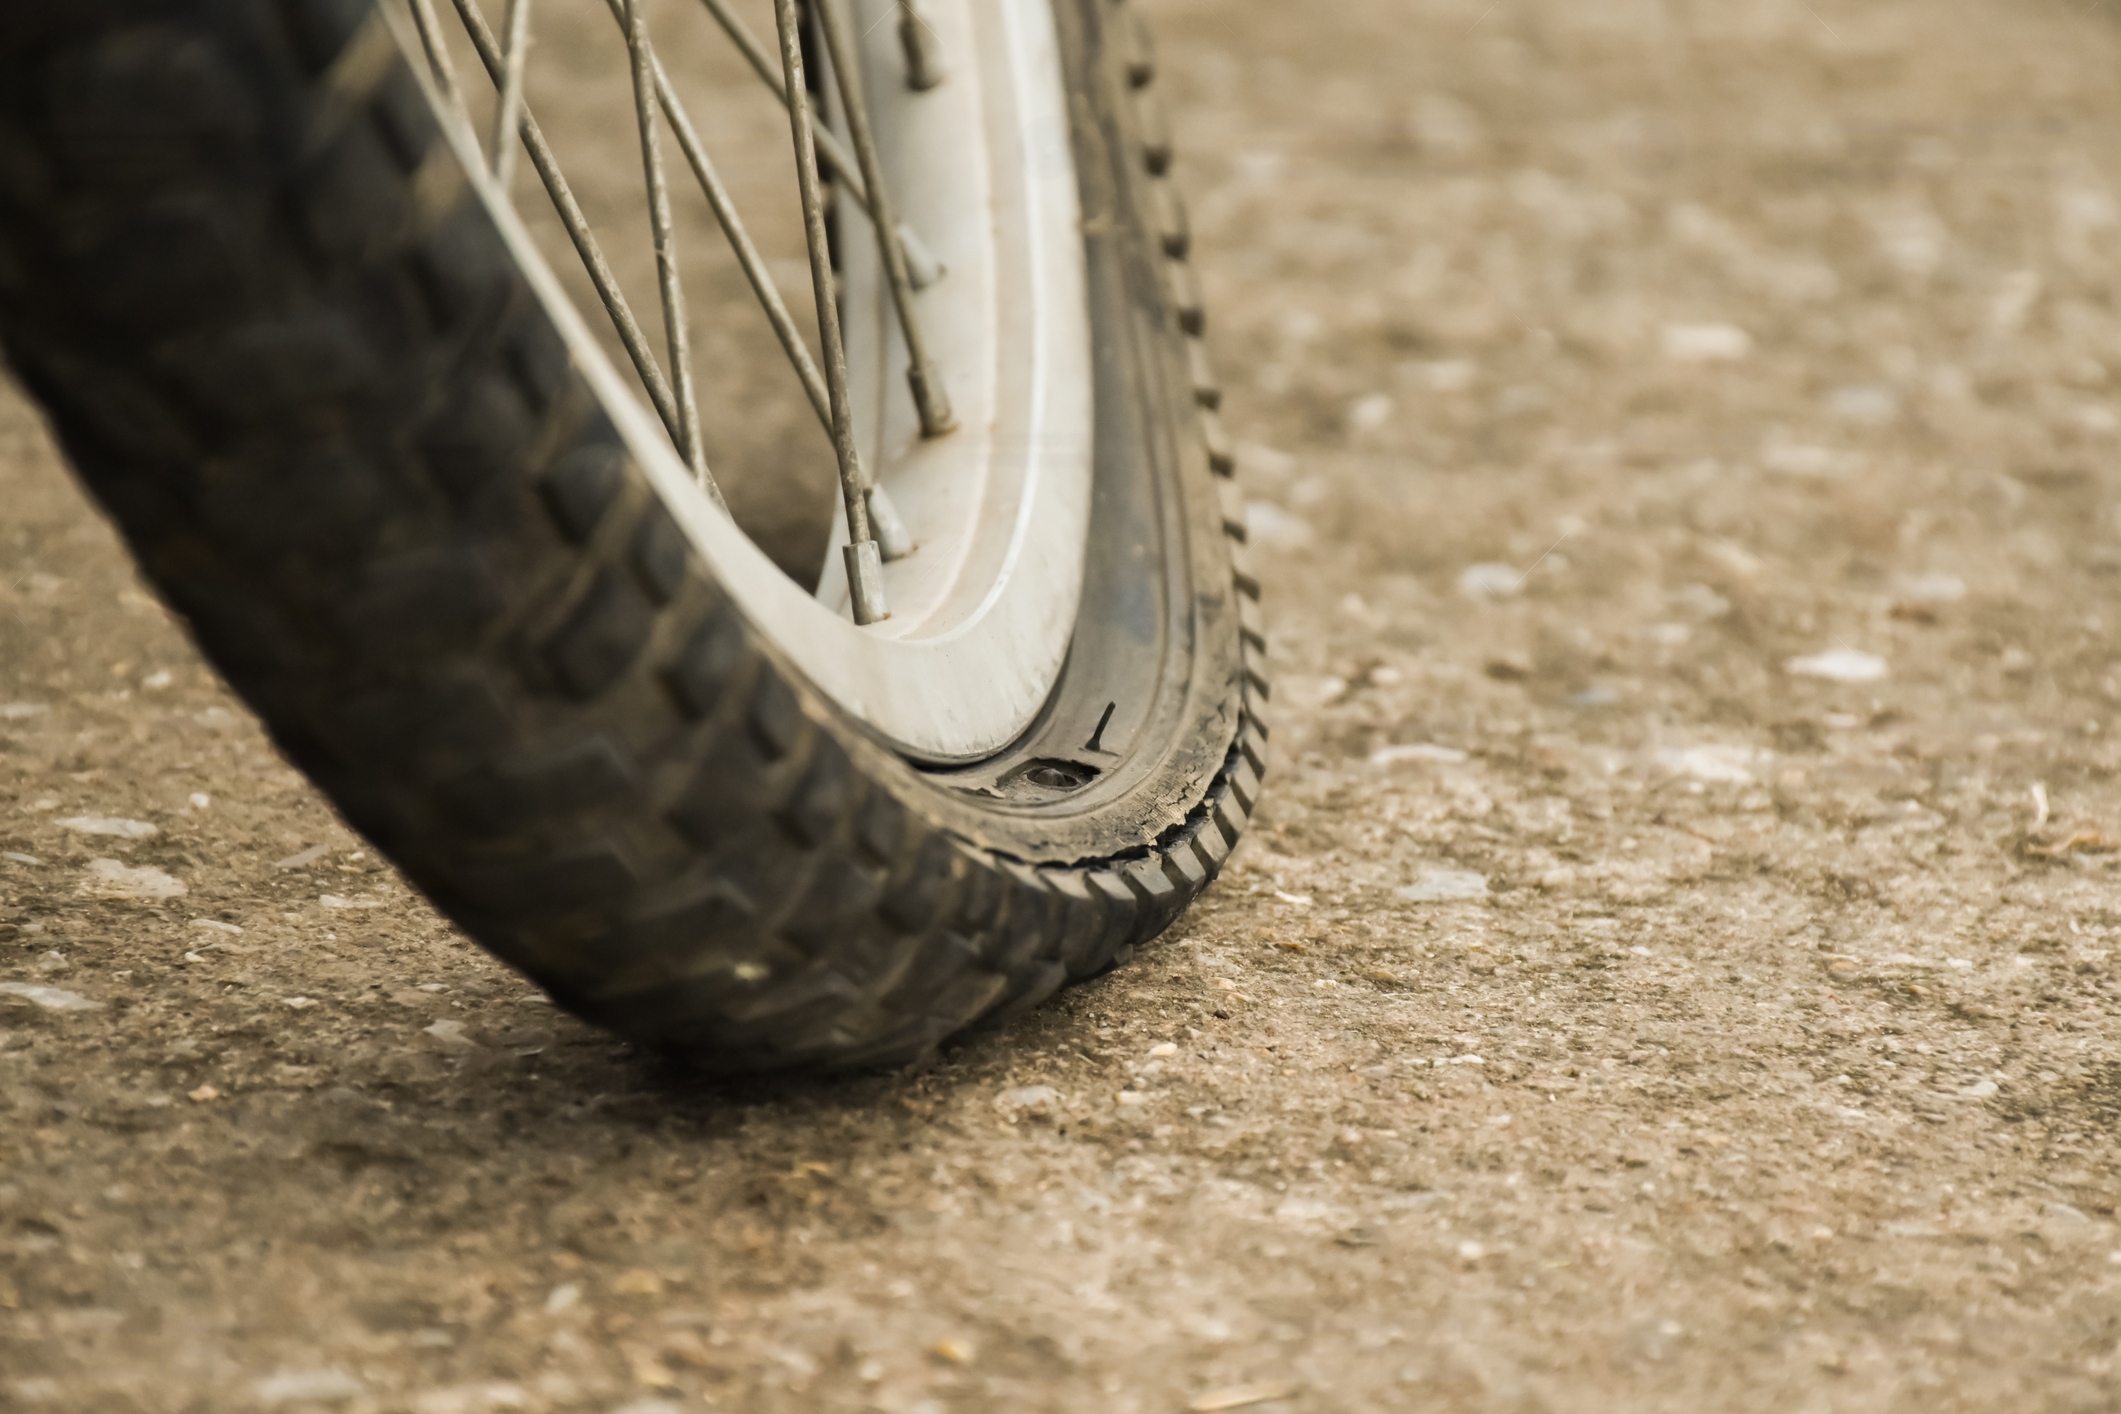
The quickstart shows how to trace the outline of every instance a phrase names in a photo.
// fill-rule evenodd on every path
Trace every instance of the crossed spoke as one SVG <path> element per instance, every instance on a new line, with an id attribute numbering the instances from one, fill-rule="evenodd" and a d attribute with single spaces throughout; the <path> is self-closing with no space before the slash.
<path id="1" fill-rule="evenodd" d="M 526 104 L 521 110 L 516 130 L 651 400 L 676 446 L 684 447 L 684 419 L 678 403 L 539 125 Z M 483 64 L 498 91 L 505 82 L 505 60 L 476 0 L 453 0 Z M 693 471 L 716 504 L 726 504 L 703 463 L 694 463 Z"/>
<path id="2" fill-rule="evenodd" d="M 823 40 L 847 140 L 818 123 L 803 64 L 800 0 L 774 0 L 778 55 L 773 55 L 725 0 L 701 3 L 789 115 L 822 359 L 812 354 L 651 42 L 647 0 L 603 0 L 627 45 L 668 372 L 641 328 L 525 96 L 525 81 L 532 45 L 531 0 L 507 0 L 501 36 L 494 35 L 477 0 L 451 0 L 496 93 L 488 157 L 496 188 L 506 195 L 519 153 L 527 155 L 674 446 L 714 501 L 723 500 L 707 468 L 661 130 L 667 126 L 834 448 L 850 535 L 844 554 L 858 624 L 887 618 L 880 563 L 911 550 L 910 538 L 861 460 L 855 437 L 826 216 L 825 175 L 868 218 L 908 356 L 908 385 L 924 437 L 940 436 L 956 426 L 944 383 L 923 339 L 915 293 L 941 274 L 917 236 L 899 220 L 885 181 L 842 0 L 808 0 L 809 19 Z M 909 88 L 929 89 L 945 77 L 940 44 L 914 0 L 895 0 Z M 467 124 L 466 98 L 431 0 L 407 0 L 438 95 Z"/>

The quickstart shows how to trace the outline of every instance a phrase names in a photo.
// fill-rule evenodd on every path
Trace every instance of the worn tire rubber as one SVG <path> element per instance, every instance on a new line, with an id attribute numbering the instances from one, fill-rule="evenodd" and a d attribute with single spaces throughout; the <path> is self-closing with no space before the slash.
<path id="1" fill-rule="evenodd" d="M 69 0 L 0 14 L 0 345 L 77 470 L 210 659 L 349 820 L 473 937 L 593 1022 L 722 1069 L 873 1064 L 913 1059 L 968 1025 L 1003 1019 L 1116 962 L 1168 925 L 1221 866 L 1253 806 L 1265 762 L 1263 639 L 1214 385 L 1198 341 L 1202 320 L 1145 31 L 1120 0 L 1058 0 L 1091 271 L 1098 405 L 1097 499 L 1084 612 L 1056 700 L 1152 678 L 1148 725 L 1093 807 L 998 802 L 898 759 L 801 679 L 736 610 L 633 463 L 507 250 L 372 0 Z"/>

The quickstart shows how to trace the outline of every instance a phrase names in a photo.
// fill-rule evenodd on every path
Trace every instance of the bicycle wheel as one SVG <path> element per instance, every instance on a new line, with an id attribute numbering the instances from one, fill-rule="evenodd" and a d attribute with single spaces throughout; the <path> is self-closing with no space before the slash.
<path id="1" fill-rule="evenodd" d="M 784 574 L 725 511 L 702 449 L 742 409 L 692 377 L 674 188 L 690 177 L 721 220 L 729 192 L 653 39 L 646 0 L 575 0 L 612 25 L 655 273 L 656 348 L 565 172 L 563 128 L 540 126 L 529 0 L 440 18 L 430 0 L 81 0 L 0 17 L 0 343 L 75 467 L 207 655 L 346 818 L 470 935 L 586 1019 L 720 1068 L 866 1064 L 914 1058 L 964 1026 L 1011 1016 L 1158 934 L 1220 868 L 1254 804 L 1266 757 L 1264 641 L 1177 195 L 1141 19 L 1116 0 L 780 0 L 754 33 L 724 0 L 707 1 L 772 102 L 802 221 L 816 328 L 792 315 L 732 210 L 723 228 L 831 448 L 836 522 L 814 587 Z"/>

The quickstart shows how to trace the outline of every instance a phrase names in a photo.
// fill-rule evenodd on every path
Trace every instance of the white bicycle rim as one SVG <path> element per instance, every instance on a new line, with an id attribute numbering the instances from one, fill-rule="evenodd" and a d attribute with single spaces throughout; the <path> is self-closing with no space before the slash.
<path id="1" fill-rule="evenodd" d="M 843 315 L 858 436 L 866 463 L 900 510 L 918 548 L 883 568 L 891 618 L 862 628 L 851 621 L 839 547 L 847 540 L 843 509 L 816 593 L 789 580 L 699 486 L 631 381 L 618 373 L 513 211 L 488 182 L 481 187 L 517 257 L 629 446 L 675 517 L 745 614 L 821 691 L 908 757 L 928 764 L 966 763 L 997 753 L 1025 730 L 1048 697 L 1066 655 L 1080 596 L 1092 470 L 1092 372 L 1079 208 L 1062 63 L 1050 0 L 927 0 L 921 10 L 952 62 L 945 82 L 922 93 L 907 87 L 889 0 L 850 0 L 872 123 L 898 212 L 947 271 L 919 293 L 919 318 L 957 414 L 957 430 L 924 440 L 905 383 L 906 356 L 865 213 L 840 202 Z M 702 416 L 731 415 L 702 387 Z"/>

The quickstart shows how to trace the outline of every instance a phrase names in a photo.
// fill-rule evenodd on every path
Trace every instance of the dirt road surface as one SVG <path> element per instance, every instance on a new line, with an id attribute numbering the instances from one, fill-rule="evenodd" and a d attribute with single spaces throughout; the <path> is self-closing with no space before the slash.
<path id="1" fill-rule="evenodd" d="M 2116 1000 L 2121 756 L 2121 20 L 2073 0 L 1153 1 L 1278 643 L 1277 774 L 1260 823 L 1204 903 L 1136 963 L 912 1074 L 710 1087 L 684 1081 L 555 1011 L 434 918 L 274 754 L 147 594 L 17 398 L 0 405 L 0 1406 L 30 1410 L 740 1411 L 2093 1410 L 2121 1404 L 2121 1000 Z"/>

